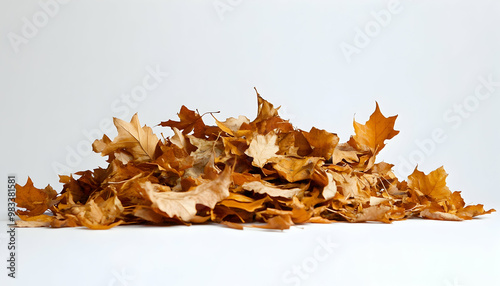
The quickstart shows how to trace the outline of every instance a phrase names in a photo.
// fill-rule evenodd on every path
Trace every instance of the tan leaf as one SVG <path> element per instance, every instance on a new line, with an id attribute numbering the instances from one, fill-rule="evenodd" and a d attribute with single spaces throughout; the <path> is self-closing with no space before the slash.
<path id="1" fill-rule="evenodd" d="M 229 186 L 231 183 L 231 169 L 227 166 L 224 171 L 215 179 L 211 181 L 202 184 L 189 191 L 183 192 L 161 192 L 161 185 L 153 184 L 147 182 L 142 185 L 148 198 L 152 203 L 152 207 L 171 218 L 176 217 L 187 222 L 192 221 L 195 217 L 197 212 L 196 205 L 202 205 L 213 209 L 216 204 L 229 196 Z"/>
<path id="2" fill-rule="evenodd" d="M 390 207 L 386 206 L 370 206 L 372 207 L 364 208 L 361 213 L 358 214 L 354 220 L 354 222 L 376 221 L 386 222 L 387 223 L 391 221 L 387 218 L 387 213 L 390 209 Z"/>
<path id="3" fill-rule="evenodd" d="M 156 147 L 158 143 L 158 139 L 156 135 L 154 135 L 151 128 L 146 126 L 141 127 L 137 114 L 134 115 L 129 123 L 123 120 L 114 117 L 114 123 L 118 132 L 118 136 L 111 142 L 109 144 L 104 136 L 102 140 L 96 140 L 93 145 L 95 150 L 98 150 L 102 156 L 106 156 L 122 149 L 127 150 L 134 159 L 139 162 L 145 162 L 155 160 L 155 155 Z"/>
<path id="4" fill-rule="evenodd" d="M 291 198 L 297 195 L 303 191 L 303 187 L 287 188 L 282 188 L 266 182 L 262 181 L 250 181 L 252 182 L 247 182 L 242 185 L 243 189 L 248 190 L 246 191 L 251 191 L 262 194 L 267 194 L 272 197 L 276 197 Z"/>
<path id="5" fill-rule="evenodd" d="M 328 183 L 328 185 L 324 187 L 322 194 L 323 198 L 326 200 L 328 200 L 334 197 L 337 192 L 337 185 L 333 175 L 332 175 L 331 171 L 327 171 Z"/>
<path id="6" fill-rule="evenodd" d="M 270 159 L 276 156 L 276 154 L 279 150 L 279 146 L 277 144 L 277 137 L 276 133 L 271 132 L 265 135 L 256 134 L 251 141 L 248 148 L 245 152 L 246 155 L 253 158 L 252 164 L 257 167 L 262 168 L 268 161 Z"/>
<path id="7" fill-rule="evenodd" d="M 424 218 L 432 219 L 437 220 L 457 221 L 462 221 L 463 219 L 458 216 L 457 215 L 444 212 L 431 212 L 430 210 L 426 209 L 421 212 L 420 211 L 420 216 Z"/>
<path id="8" fill-rule="evenodd" d="M 244 124 L 250 124 L 250 120 L 246 117 L 241 115 L 237 118 L 229 118 L 224 122 L 222 122 L 218 120 L 214 117 L 215 120 L 218 127 L 223 131 L 233 136 L 239 131 L 240 127 Z"/>
<path id="9" fill-rule="evenodd" d="M 103 198 L 99 197 L 94 200 L 93 198 L 83 206 L 73 208 L 72 212 L 78 219 L 81 224 L 91 229 L 108 229 L 118 225 L 124 222 L 116 219 L 120 216 L 124 209 L 120 201 L 117 196 L 112 196 L 105 200 Z"/>
<path id="10" fill-rule="evenodd" d="M 352 163 L 359 162 L 358 154 L 360 154 L 359 151 L 358 151 L 348 144 L 347 143 L 343 143 L 336 146 L 332 155 L 332 162 L 333 164 L 337 164 L 345 160 L 348 163 Z"/>

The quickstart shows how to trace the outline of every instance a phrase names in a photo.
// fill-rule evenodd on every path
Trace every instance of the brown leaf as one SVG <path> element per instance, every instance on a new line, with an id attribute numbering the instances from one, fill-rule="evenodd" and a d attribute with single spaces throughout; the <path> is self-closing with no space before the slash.
<path id="1" fill-rule="evenodd" d="M 26 211 L 20 210 L 17 211 L 18 214 L 33 216 L 37 216 L 43 214 L 45 211 L 56 203 L 55 199 L 58 193 L 49 185 L 43 189 L 39 189 L 34 186 L 32 181 L 30 177 L 28 177 L 27 183 L 23 186 L 16 184 L 16 197 L 15 202 L 17 203 L 17 207 L 26 209 Z"/>
<path id="2" fill-rule="evenodd" d="M 257 93 L 258 115 L 251 123 L 245 115 L 220 121 L 212 115 L 217 126 L 206 126 L 199 113 L 182 106 L 178 121 L 168 120 L 159 125 L 171 127 L 173 136 L 159 140 L 149 127 L 141 127 L 137 115 L 133 116 L 130 123 L 114 119 L 119 135 L 112 140 L 105 135 L 93 143 L 93 150 L 107 157 L 108 167 L 78 172 L 69 176 L 60 176 L 60 182 L 65 185 L 59 195 L 49 186 L 44 189 L 36 189 L 30 178 L 24 187 L 18 186 L 17 206 L 27 209 L 17 212 L 21 219 L 16 225 L 26 227 L 68 227 L 85 226 L 92 229 L 107 229 L 120 224 L 147 224 L 164 225 L 215 222 L 237 229 L 243 229 L 242 223 L 256 222 L 267 223 L 256 227 L 271 229 L 288 229 L 291 225 L 305 223 L 328 223 L 336 221 L 360 222 L 377 221 L 388 223 L 413 217 L 442 220 L 467 220 L 496 210 L 485 211 L 481 204 L 466 206 L 460 192 L 451 193 L 446 184 L 447 175 L 442 167 L 426 175 L 416 169 L 407 181 L 400 181 L 392 170 L 394 165 L 384 162 L 376 163 L 376 156 L 385 146 L 385 141 L 394 137 L 399 131 L 394 130 L 396 116 L 386 118 L 380 111 L 378 104 L 375 111 L 364 125 L 354 121 L 355 134 L 348 142 L 339 144 L 337 134 L 313 127 L 309 132 L 300 130 L 279 116 L 276 108 Z M 49 209 L 53 215 L 43 214 Z"/>
<path id="3" fill-rule="evenodd" d="M 277 156 L 268 161 L 273 162 L 273 168 L 285 179 L 289 182 L 294 182 L 311 179 L 317 166 L 323 164 L 323 158 L 317 157 L 296 158 L 292 157 L 284 156 Z"/>
<path id="4" fill-rule="evenodd" d="M 197 212 L 196 205 L 202 205 L 212 209 L 214 208 L 215 204 L 229 196 L 229 186 L 231 182 L 231 169 L 227 166 L 224 171 L 214 180 L 202 184 L 187 192 L 176 192 L 162 191 L 162 186 L 147 182 L 142 186 L 148 199 L 151 201 L 153 208 L 171 218 L 177 217 L 187 222 L 192 221 L 195 217 Z"/>
<path id="5" fill-rule="evenodd" d="M 204 137 L 205 129 L 206 127 L 202 119 L 202 116 L 196 112 L 188 109 L 184 104 L 178 114 L 180 121 L 169 120 L 165 122 L 162 122 L 158 125 L 166 127 L 176 128 L 182 131 L 183 134 L 188 134 L 194 130 L 194 136 L 199 137 L 199 138 Z"/>
<path id="6" fill-rule="evenodd" d="M 322 157 L 326 160 L 330 160 L 339 141 L 338 135 L 314 127 L 308 132 L 303 132 L 305 137 L 309 143 L 312 148 L 312 153 L 308 156 L 317 157 Z"/>

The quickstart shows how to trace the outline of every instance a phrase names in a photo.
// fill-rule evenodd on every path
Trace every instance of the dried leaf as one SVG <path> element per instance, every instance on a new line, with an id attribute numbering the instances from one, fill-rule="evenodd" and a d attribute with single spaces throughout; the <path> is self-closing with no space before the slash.
<path id="1" fill-rule="evenodd" d="M 452 194 L 446 184 L 446 179 L 448 175 L 445 171 L 443 167 L 441 167 L 427 175 L 415 169 L 412 175 L 409 176 L 408 180 L 408 184 L 409 188 L 419 191 L 428 196 L 438 200 L 449 198 Z"/>
<path id="2" fill-rule="evenodd" d="M 394 127 L 397 116 L 390 117 L 386 118 L 381 112 L 377 102 L 375 111 L 365 125 L 363 125 L 355 121 L 354 122 L 354 127 L 356 135 L 352 136 L 352 140 L 359 145 L 368 147 L 374 155 L 378 154 L 385 146 L 385 140 L 391 139 L 399 133 L 399 131 L 394 130 Z"/>
<path id="3" fill-rule="evenodd" d="M 129 123 L 119 119 L 114 120 L 119 135 L 112 140 L 105 135 L 93 143 L 93 150 L 107 157 L 108 167 L 78 172 L 69 176 L 60 176 L 60 182 L 64 184 L 59 195 L 49 186 L 44 189 L 35 188 L 30 178 L 24 187 L 17 185 L 17 206 L 24 209 L 18 211 L 20 220 L 15 223 L 21 227 L 70 227 L 83 226 L 93 229 L 108 229 L 121 224 L 150 224 L 161 225 L 215 222 L 236 229 L 244 229 L 243 223 L 260 222 L 259 228 L 284 230 L 301 223 L 328 223 L 336 221 L 359 222 L 375 221 L 388 223 L 412 217 L 440 220 L 466 220 L 496 211 L 483 209 L 483 205 L 467 205 L 459 192 L 451 192 L 446 183 L 447 174 L 442 167 L 427 175 L 415 169 L 406 181 L 400 181 L 392 170 L 394 165 L 376 161 L 376 155 L 385 147 L 386 141 L 399 133 L 394 128 L 397 116 L 385 117 L 377 104 L 375 111 L 364 125 L 354 121 L 354 134 L 347 143 L 339 143 L 338 135 L 314 127 L 308 132 L 299 129 L 280 117 L 276 108 L 257 93 L 258 115 L 252 122 L 246 116 L 232 117 L 220 122 L 214 115 L 216 126 L 205 125 L 199 113 L 183 106 L 178 114 L 179 121 L 169 120 L 159 124 L 171 128 L 174 135 L 160 141 L 148 126 L 141 127 L 136 113 Z"/>
<path id="4" fill-rule="evenodd" d="M 278 186 L 274 186 L 274 185 L 266 182 L 260 181 L 250 181 L 252 182 L 247 182 L 242 185 L 242 188 L 248 191 L 252 191 L 256 193 L 262 194 L 266 194 L 272 197 L 276 197 L 291 198 L 297 195 L 302 192 L 303 192 L 304 188 L 302 187 L 287 188 Z"/>
<path id="5" fill-rule="evenodd" d="M 29 177 L 25 186 L 16 185 L 16 190 L 17 190 L 15 202 L 19 208 L 25 208 L 27 211 L 18 210 L 18 214 L 33 216 L 37 216 L 42 214 L 55 203 L 55 199 L 58 193 L 49 185 L 43 189 L 39 189 L 34 186 L 32 181 Z"/>
<path id="6" fill-rule="evenodd" d="M 229 186 L 231 182 L 231 168 L 226 168 L 216 179 L 202 184 L 191 190 L 186 192 L 174 192 L 164 191 L 162 186 L 148 182 L 143 185 L 147 197 L 151 202 L 153 208 L 171 218 L 176 217 L 184 221 L 189 222 L 195 218 L 197 212 L 196 207 L 198 205 L 202 205 L 212 209 L 214 208 L 215 204 L 229 196 Z"/>
<path id="7" fill-rule="evenodd" d="M 128 151 L 128 152 L 137 162 L 147 162 L 155 159 L 155 153 L 158 142 L 158 138 L 153 133 L 151 128 L 146 126 L 142 127 L 141 128 L 137 113 L 134 115 L 129 123 L 117 118 L 114 118 L 114 123 L 118 131 L 118 135 L 112 142 L 108 142 L 107 136 L 105 135 L 102 140 L 96 140 L 93 145 L 95 151 L 100 152 L 102 156 L 106 156 L 123 149 Z"/>
<path id="8" fill-rule="evenodd" d="M 270 159 L 276 156 L 276 154 L 279 150 L 279 146 L 277 144 L 277 135 L 272 132 L 264 135 L 257 134 L 251 141 L 248 148 L 245 152 L 245 154 L 253 158 L 252 164 L 256 167 L 262 168 L 268 161 Z"/>

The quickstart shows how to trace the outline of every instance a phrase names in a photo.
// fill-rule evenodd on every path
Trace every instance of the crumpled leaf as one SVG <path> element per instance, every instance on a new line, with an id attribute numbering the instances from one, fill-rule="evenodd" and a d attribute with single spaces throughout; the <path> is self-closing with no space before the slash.
<path id="1" fill-rule="evenodd" d="M 313 157 L 322 157 L 326 160 L 330 160 L 339 141 L 338 135 L 313 127 L 310 131 L 303 134 L 309 143 L 312 148 L 312 153 L 307 156 Z"/>
<path id="2" fill-rule="evenodd" d="M 189 222 L 195 219 L 197 211 L 195 206 L 202 205 L 212 209 L 219 202 L 229 196 L 229 186 L 231 182 L 231 172 L 230 168 L 226 168 L 217 178 L 212 181 L 204 183 L 189 191 L 183 192 L 174 192 L 165 190 L 162 186 L 148 182 L 144 183 L 143 187 L 147 198 L 151 201 L 153 209 L 171 218 L 176 217 L 184 221 Z"/>
<path id="3" fill-rule="evenodd" d="M 72 212 L 79 220 L 81 224 L 91 229 L 109 229 L 124 222 L 116 219 L 120 216 L 124 209 L 120 201 L 117 196 L 113 196 L 105 200 L 100 197 L 94 200 L 90 200 L 87 204 L 81 207 L 74 208 Z"/>

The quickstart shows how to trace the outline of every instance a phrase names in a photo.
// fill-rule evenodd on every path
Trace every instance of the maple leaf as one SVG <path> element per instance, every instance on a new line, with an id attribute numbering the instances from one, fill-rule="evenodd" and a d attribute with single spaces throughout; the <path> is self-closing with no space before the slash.
<path id="1" fill-rule="evenodd" d="M 252 164 L 257 167 L 261 168 L 267 163 L 269 159 L 273 158 L 279 150 L 279 146 L 277 144 L 277 140 L 278 138 L 276 134 L 272 132 L 265 135 L 256 134 L 250 143 L 248 148 L 245 152 L 246 155 L 253 158 Z"/>
<path id="2" fill-rule="evenodd" d="M 43 214 L 45 211 L 56 203 L 55 199 L 58 193 L 49 185 L 43 189 L 39 189 L 35 187 L 30 177 L 28 177 L 27 183 L 23 186 L 16 184 L 16 196 L 15 201 L 20 209 L 25 207 L 26 211 L 20 210 L 17 211 L 18 214 L 33 216 L 37 216 Z"/>
<path id="3" fill-rule="evenodd" d="M 381 113 L 377 102 L 375 111 L 365 125 L 354 122 L 355 135 L 346 143 L 338 144 L 338 135 L 314 127 L 308 132 L 297 129 L 289 122 L 279 117 L 277 109 L 257 93 L 258 115 L 251 123 L 245 115 L 220 121 L 215 118 L 216 126 L 206 126 L 202 119 L 202 115 L 183 106 L 178 114 L 179 121 L 169 120 L 159 124 L 171 128 L 175 134 L 160 141 L 148 126 L 141 127 L 136 113 L 129 122 L 114 118 L 118 136 L 112 140 L 105 135 L 93 143 L 93 150 L 107 157 L 108 167 L 76 172 L 77 180 L 72 176 L 59 176 L 64 188 L 59 195 L 49 186 L 44 189 L 35 188 L 30 178 L 24 187 L 17 185 L 18 195 L 16 202 L 22 210 L 17 211 L 20 219 L 16 224 L 21 227 L 70 227 L 83 226 L 93 229 L 107 229 L 122 224 L 183 224 L 213 222 L 237 229 L 244 229 L 241 223 L 254 222 L 266 223 L 255 227 L 270 229 L 287 229 L 294 224 L 309 223 L 329 223 L 335 221 L 361 222 L 372 221 L 389 222 L 412 217 L 441 220 L 467 220 L 496 210 L 485 211 L 482 204 L 467 206 L 459 192 L 451 193 L 446 184 L 447 174 L 442 167 L 427 175 L 416 169 L 407 181 L 400 182 L 391 169 L 395 166 L 386 162 L 375 163 L 376 156 L 385 146 L 385 142 L 400 132 L 393 129 L 397 116 L 385 118 Z M 53 215 L 44 214 L 49 209 Z"/>
<path id="4" fill-rule="evenodd" d="M 356 135 L 354 135 L 349 143 L 359 147 L 359 145 L 368 147 L 375 156 L 385 147 L 385 140 L 391 139 L 400 132 L 393 129 L 398 115 L 386 118 L 381 112 L 378 103 L 376 103 L 376 109 L 364 126 L 354 120 L 353 123 Z"/>
<path id="5" fill-rule="evenodd" d="M 192 221 L 195 217 L 197 212 L 196 207 L 198 205 L 202 205 L 213 209 L 216 204 L 229 196 L 229 186 L 231 183 L 231 169 L 227 166 L 224 171 L 215 179 L 200 185 L 191 190 L 184 192 L 178 192 L 166 191 L 162 186 L 145 182 L 142 186 L 148 199 L 151 201 L 153 208 L 166 215 L 171 218 L 176 217 L 186 222 Z"/>
<path id="6" fill-rule="evenodd" d="M 189 109 L 183 105 L 178 115 L 180 121 L 176 121 L 170 120 L 163 122 L 159 124 L 161 126 L 175 128 L 181 130 L 183 134 L 187 134 L 194 130 L 194 135 L 201 138 L 204 134 L 205 125 L 202 119 L 202 116 L 196 112 Z"/>
<path id="7" fill-rule="evenodd" d="M 419 191 L 428 196 L 437 200 L 441 200 L 449 198 L 452 194 L 446 184 L 446 179 L 448 175 L 445 171 L 444 167 L 440 167 L 427 175 L 415 168 L 414 172 L 408 177 L 408 185 L 411 189 Z"/>
<path id="8" fill-rule="evenodd" d="M 102 140 L 96 140 L 93 145 L 95 152 L 100 152 L 102 156 L 106 156 L 123 149 L 127 150 L 130 155 L 138 162 L 146 162 L 154 160 L 156 158 L 155 154 L 157 145 L 159 140 L 156 135 L 154 135 L 151 128 L 146 126 L 142 127 L 141 128 L 140 123 L 136 112 L 129 123 L 117 118 L 114 118 L 114 125 L 117 127 L 118 135 L 113 141 L 108 143 L 105 134 Z"/>

